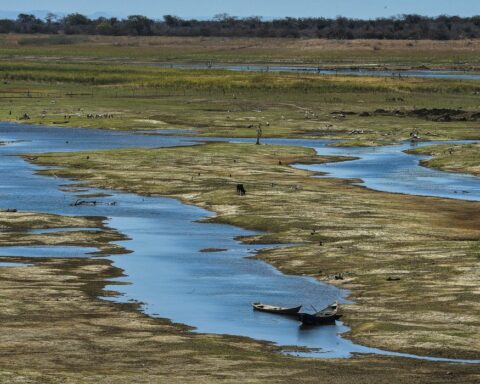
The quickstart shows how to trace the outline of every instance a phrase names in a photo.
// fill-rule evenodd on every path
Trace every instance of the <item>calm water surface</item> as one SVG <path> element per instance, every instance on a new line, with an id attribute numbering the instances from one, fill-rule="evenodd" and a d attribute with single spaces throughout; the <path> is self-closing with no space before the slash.
<path id="1" fill-rule="evenodd" d="M 95 215 L 109 217 L 108 224 L 132 239 L 118 243 L 134 252 L 127 255 L 109 257 L 115 265 L 125 270 L 127 276 L 112 282 L 123 281 L 131 284 L 111 287 L 123 295 L 113 300 L 124 301 L 132 299 L 145 303 L 144 311 L 149 314 L 167 318 L 196 327 L 199 332 L 240 335 L 274 342 L 283 345 L 298 345 L 317 349 L 304 355 L 329 358 L 348 357 L 353 353 L 372 353 L 435 360 L 456 361 L 394 353 L 360 346 L 342 338 L 339 334 L 348 330 L 341 322 L 331 326 L 303 329 L 297 321 L 252 311 L 250 305 L 254 300 L 289 305 L 304 304 L 308 310 L 311 303 L 317 308 L 346 297 L 347 292 L 306 277 L 286 276 L 264 262 L 244 258 L 262 247 L 239 243 L 235 238 L 255 233 L 230 226 L 197 222 L 213 213 L 168 198 L 146 197 L 115 191 L 92 189 L 88 193 L 109 193 L 108 197 L 94 198 L 98 201 L 117 202 L 116 206 L 105 205 L 72 207 L 68 205 L 77 198 L 74 193 L 62 191 L 68 180 L 44 177 L 34 174 L 39 168 L 14 155 L 22 153 L 87 150 L 134 147 L 161 147 L 191 144 L 193 139 L 182 137 L 137 135 L 129 133 L 95 130 L 53 128 L 11 124 L 0 124 L 0 141 L 18 141 L 13 144 L 0 147 L 0 209 L 10 208 L 67 215 Z M 403 146 L 378 149 L 348 149 L 348 151 L 363 151 L 362 160 L 335 164 L 347 167 L 331 171 L 334 177 L 346 177 L 349 171 L 357 177 L 365 177 L 365 184 L 378 182 L 378 189 L 385 186 L 377 180 L 390 177 L 393 188 L 406 189 L 406 183 L 394 184 L 398 180 L 385 165 L 384 150 L 392 161 L 402 158 L 400 169 L 409 169 L 414 178 L 425 169 L 418 166 L 418 158 L 400 153 Z M 57 257 L 86 257 L 97 249 L 75 247 L 2 247 L 0 253 L 4 256 Z M 326 148 L 329 141 L 269 140 L 268 143 L 300 145 L 316 148 L 319 152 L 333 154 L 341 149 Z M 475 179 L 438 172 L 438 176 L 447 181 L 426 192 L 458 196 L 449 190 L 449 177 L 460 178 L 455 182 L 462 183 L 468 179 L 473 189 Z M 199 252 L 205 248 L 225 248 L 225 252 L 211 253 Z M 370 182 L 369 173 L 374 173 L 375 151 L 378 151 L 377 173 Z M 416 193 L 417 183 L 411 183 L 411 193 Z M 355 169 L 365 157 L 367 163 Z M 470 191 L 468 197 L 475 199 L 477 195 Z"/>
<path id="2" fill-rule="evenodd" d="M 274 65 L 270 66 L 262 65 L 240 65 L 218 64 L 211 66 L 207 64 L 156 64 L 154 65 L 166 68 L 191 69 L 215 69 L 235 71 L 260 72 L 283 72 L 306 73 L 325 75 L 371 76 L 376 77 L 393 77 L 397 78 L 404 77 L 425 78 L 446 79 L 469 80 L 480 80 L 480 73 L 463 71 L 426 70 L 400 70 L 394 71 L 390 70 L 362 69 L 328 69 L 319 67 L 305 66 L 284 66 Z"/>
<path id="3" fill-rule="evenodd" d="M 476 201 L 480 201 L 480 178 L 472 175 L 455 173 L 449 173 L 420 166 L 418 162 L 430 156 L 413 155 L 407 154 L 403 151 L 417 147 L 438 144 L 445 144 L 445 142 L 429 142 L 412 144 L 408 141 L 397 145 L 370 148 L 364 147 L 344 148 L 328 147 L 326 142 L 317 143 L 309 141 L 299 141 L 299 145 L 307 146 L 313 148 L 321 155 L 348 156 L 359 158 L 359 160 L 324 164 L 302 165 L 297 164 L 296 167 L 326 173 L 325 177 L 353 179 L 361 178 L 363 182 L 357 183 L 370 189 L 387 192 L 440 197 Z M 470 143 L 474 141 L 457 141 L 452 143 Z M 273 142 L 284 142 L 281 140 L 274 140 Z"/>
<path id="4" fill-rule="evenodd" d="M 19 263 L 9 262 L 0 262 L 0 267 L 3 268 L 21 267 L 27 267 L 30 265 L 28 264 Z"/>

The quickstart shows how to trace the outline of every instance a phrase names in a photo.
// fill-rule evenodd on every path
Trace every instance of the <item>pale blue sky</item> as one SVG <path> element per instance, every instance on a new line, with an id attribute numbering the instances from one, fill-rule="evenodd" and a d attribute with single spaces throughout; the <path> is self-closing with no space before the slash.
<path id="1" fill-rule="evenodd" d="M 115 16 L 123 16 L 133 14 L 141 14 L 154 18 L 159 18 L 163 15 L 170 14 L 186 17 L 209 17 L 219 13 L 227 13 L 237 16 L 248 16 L 257 15 L 265 17 L 303 17 L 307 16 L 318 17 L 335 17 L 339 15 L 360 18 L 372 18 L 409 13 L 428 15 L 448 14 L 452 15 L 471 16 L 480 14 L 480 0 L 342 0 L 73 0 L 0 0 L 0 11 L 6 12 L 17 11 L 47 10 L 65 13 L 78 12 L 86 14 L 92 14 L 102 12 Z"/>

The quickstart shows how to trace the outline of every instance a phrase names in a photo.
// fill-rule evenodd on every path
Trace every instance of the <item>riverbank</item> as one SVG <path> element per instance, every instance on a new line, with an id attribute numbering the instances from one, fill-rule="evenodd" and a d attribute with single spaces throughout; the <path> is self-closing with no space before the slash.
<path id="1" fill-rule="evenodd" d="M 42 246 L 63 246 L 94 247 L 98 249 L 98 254 L 118 254 L 125 253 L 126 249 L 111 243 L 125 238 L 122 235 L 113 230 L 106 227 L 103 222 L 105 218 L 97 217 L 72 217 L 37 213 L 19 212 L 15 211 L 11 212 L 5 211 L 0 213 L 0 246 L 5 247 Z"/>
<path id="2" fill-rule="evenodd" d="M 433 156 L 429 159 L 421 160 L 421 164 L 424 166 L 442 170 L 442 171 L 453 172 L 466 173 L 478 176 L 480 175 L 480 144 L 476 143 L 470 144 L 460 144 L 438 145 L 428 146 L 409 150 L 408 153 L 412 154 Z"/>
<path id="3" fill-rule="evenodd" d="M 113 296 L 112 281 L 124 273 L 107 260 L 95 258 L 82 259 L 3 257 L 0 262 L 26 263 L 28 267 L 0 267 L 1 310 L 2 326 L 0 349 L 0 383 L 39 383 L 106 383 L 112 380 L 119 383 L 147 383 L 153 381 L 227 383 L 245 382 L 260 383 L 293 383 L 318 382 L 324 379 L 334 383 L 353 381 L 360 383 L 391 383 L 393 374 L 395 383 L 449 383 L 453 378 L 464 383 L 478 382 L 478 373 L 475 365 L 457 365 L 375 356 L 365 356 L 342 360 L 300 359 L 276 354 L 277 347 L 244 338 L 190 333 L 188 327 L 145 316 L 140 313 L 141 303 L 116 304 L 98 298 Z M 33 231 L 66 228 L 96 228 L 104 230 L 101 218 L 68 217 L 28 213 L 0 213 L 0 222 L 6 236 L 11 232 L 24 237 Z M 286 163 L 290 160 L 308 160 L 311 156 L 308 150 L 301 149 L 291 154 L 290 148 L 282 148 L 274 157 L 280 156 Z M 240 152 L 249 157 L 250 150 L 233 150 L 229 147 L 224 149 L 238 160 Z M 91 237 L 89 244 L 101 249 L 107 246 Z M 203 159 L 199 165 L 203 170 L 210 161 L 211 147 L 207 152 L 208 160 Z M 68 244 L 82 247 L 83 241 L 77 243 L 71 238 Z M 117 241 L 119 235 L 102 238 Z M 249 195 L 253 192 L 251 184 L 246 184 Z M 283 187 L 289 190 L 290 176 Z M 251 161 L 260 159 L 258 152 Z M 140 160 L 135 150 L 130 153 Z M 87 160 L 80 154 L 76 154 L 82 161 Z M 272 167 L 267 160 L 265 167 Z M 61 235 L 71 235 L 70 231 Z"/>
<path id="4" fill-rule="evenodd" d="M 480 342 L 477 338 L 480 310 L 474 289 L 480 222 L 470 215 L 471 209 L 477 209 L 477 203 L 374 192 L 350 185 L 347 180 L 313 179 L 312 173 L 288 167 L 289 163 L 332 160 L 316 157 L 313 150 L 303 148 L 238 144 L 214 143 L 200 146 L 157 150 L 128 150 L 67 154 L 41 155 L 34 162 L 65 167 L 54 171 L 55 175 L 86 180 L 94 186 L 126 190 L 140 194 L 172 196 L 217 212 L 215 221 L 268 232 L 244 241 L 268 243 L 296 243 L 301 245 L 262 252 L 258 256 L 287 273 L 308 275 L 351 290 L 356 304 L 346 306 L 346 321 L 352 327 L 351 338 L 363 344 L 396 351 L 435 356 L 475 358 Z M 247 190 L 247 197 L 237 197 L 234 186 L 241 181 Z"/>
<path id="5" fill-rule="evenodd" d="M 423 362 L 415 360 L 368 356 L 346 360 L 328 361 L 302 359 L 277 355 L 272 346 L 244 338 L 191 334 L 187 327 L 159 319 L 149 318 L 138 312 L 139 303 L 115 304 L 97 298 L 114 293 L 103 291 L 110 279 L 120 276 L 123 272 L 115 268 L 106 259 L 10 259 L 18 262 L 29 263 L 29 267 L 0 267 L 1 310 L 2 330 L 0 334 L 0 383 L 112 383 L 148 383 L 153 381 L 179 383 L 236 383 L 240 382 L 259 383 L 316 383 L 323 378 L 329 382 L 341 384 L 348 380 L 363 383 L 392 383 L 392 374 L 396 383 L 449 383 L 454 378 L 463 383 L 474 383 L 478 381 L 477 366 Z"/>
<path id="6" fill-rule="evenodd" d="M 277 349 L 264 343 L 240 338 L 196 335 L 187 332 L 190 328 L 163 320 L 149 318 L 139 313 L 142 303 L 114 304 L 98 298 L 117 294 L 104 288 L 116 278 L 123 276 L 123 270 L 113 267 L 110 260 L 95 258 L 50 258 L 47 254 L 42 257 L 0 257 L 1 322 L 0 343 L 0 383 L 106 382 L 113 378 L 120 383 L 147 382 L 154 378 L 168 377 L 177 382 L 195 382 L 202 381 L 232 382 L 241 375 L 254 382 L 278 382 L 279 377 L 287 378 L 299 370 L 319 370 L 310 362 L 297 361 L 272 353 Z M 0 212 L 0 242 L 1 246 L 51 246 L 66 245 L 78 247 L 95 247 L 110 253 L 114 250 L 113 241 L 125 240 L 123 236 L 104 226 L 102 217 L 74 217 L 24 212 Z M 266 378 L 262 367 L 267 364 L 271 370 Z M 321 373 L 327 367 L 319 367 Z M 4 247 L 2 254 L 8 254 Z"/>

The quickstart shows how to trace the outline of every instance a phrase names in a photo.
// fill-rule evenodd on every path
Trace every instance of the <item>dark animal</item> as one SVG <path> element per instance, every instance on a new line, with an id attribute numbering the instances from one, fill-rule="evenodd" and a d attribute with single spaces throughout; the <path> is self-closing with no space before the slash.
<path id="1" fill-rule="evenodd" d="M 243 184 L 237 184 L 237 194 L 241 196 L 242 196 L 246 195 L 246 191 Z"/>

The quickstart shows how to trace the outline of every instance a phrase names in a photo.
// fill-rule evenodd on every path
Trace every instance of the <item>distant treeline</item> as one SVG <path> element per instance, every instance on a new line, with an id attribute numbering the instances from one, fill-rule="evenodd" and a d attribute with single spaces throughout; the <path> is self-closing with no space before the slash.
<path id="1" fill-rule="evenodd" d="M 261 37 L 317 38 L 338 39 L 423 39 L 448 40 L 470 38 L 480 38 L 480 16 L 466 18 L 454 16 L 427 17 L 416 15 L 405 15 L 397 17 L 362 20 L 339 17 L 335 19 L 317 18 L 288 18 L 273 20 L 263 20 L 259 17 L 237 18 L 224 14 L 215 16 L 212 20 L 183 19 L 175 16 L 167 15 L 161 20 L 155 20 L 139 15 L 133 15 L 123 19 L 101 17 L 96 19 L 91 19 L 81 14 L 76 13 L 60 18 L 50 13 L 44 20 L 28 14 L 19 14 L 16 20 L 5 19 L 0 21 L 0 33 L 84 34 L 93 35 L 176 36 Z"/>

